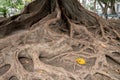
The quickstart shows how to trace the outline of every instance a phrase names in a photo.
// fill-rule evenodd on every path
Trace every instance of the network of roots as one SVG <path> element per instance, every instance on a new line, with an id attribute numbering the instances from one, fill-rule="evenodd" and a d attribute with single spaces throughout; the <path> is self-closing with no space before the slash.
<path id="1" fill-rule="evenodd" d="M 83 8 L 77 0 L 36 0 L 26 6 L 22 13 L 11 17 L 7 19 L 0 20 L 0 80 L 120 80 L 120 31 L 119 20 L 117 24 L 113 21 L 107 21 L 99 17 L 95 14 Z M 76 60 L 78 58 L 83 58 L 87 63 L 83 65 L 77 63 Z"/>

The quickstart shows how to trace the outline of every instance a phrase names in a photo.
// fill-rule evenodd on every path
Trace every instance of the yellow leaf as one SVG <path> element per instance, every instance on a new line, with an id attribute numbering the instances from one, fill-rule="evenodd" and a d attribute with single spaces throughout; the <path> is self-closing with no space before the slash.
<path id="1" fill-rule="evenodd" d="M 86 63 L 85 59 L 81 58 L 77 58 L 76 61 L 77 63 L 82 65 L 86 64 Z"/>

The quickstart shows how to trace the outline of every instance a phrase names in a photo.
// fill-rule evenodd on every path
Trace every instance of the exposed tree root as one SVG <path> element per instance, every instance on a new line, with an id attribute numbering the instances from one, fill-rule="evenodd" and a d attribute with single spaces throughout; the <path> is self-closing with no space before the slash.
<path id="1" fill-rule="evenodd" d="M 107 21 L 99 17 L 95 14 L 86 10 L 81 6 L 77 0 L 35 0 L 27 6 L 21 14 L 0 21 L 0 76 L 0 80 L 120 80 L 120 59 L 119 61 L 120 55 L 120 29 L 116 26 L 111 26 L 115 24 L 109 22 L 111 21 Z M 80 57 L 85 59 L 86 63 L 85 65 L 81 65 L 76 62 L 76 58 Z"/>

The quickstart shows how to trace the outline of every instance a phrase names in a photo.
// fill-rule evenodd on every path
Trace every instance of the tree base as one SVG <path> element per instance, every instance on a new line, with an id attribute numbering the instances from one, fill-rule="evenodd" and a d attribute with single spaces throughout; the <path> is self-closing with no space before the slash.
<path id="1" fill-rule="evenodd" d="M 102 79 L 109 80 L 119 80 L 120 78 L 119 73 L 120 75 L 120 59 L 119 61 L 120 55 L 120 33 L 112 26 L 110 26 L 108 22 L 102 19 L 93 13 L 86 10 L 75 0 L 67 1 L 69 0 L 36 0 L 28 5 L 22 13 L 0 22 L 1 26 L 0 27 L 1 32 L 0 47 L 0 80 L 104 80 Z M 78 58 L 84 58 L 87 64 L 82 65 L 77 63 L 76 60 Z M 37 7 L 40 6 L 42 7 Z"/>

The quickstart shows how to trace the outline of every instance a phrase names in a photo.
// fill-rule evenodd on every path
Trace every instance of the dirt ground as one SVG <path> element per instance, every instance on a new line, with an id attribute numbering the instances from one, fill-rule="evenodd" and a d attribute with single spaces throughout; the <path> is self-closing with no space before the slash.
<path id="1" fill-rule="evenodd" d="M 54 7 L 51 7 L 53 10 L 53 12 L 50 12 L 46 5 L 50 5 L 48 0 L 37 0 L 33 3 L 29 4 L 21 14 L 0 21 L 0 80 L 120 80 L 120 24 L 120 20 L 109 20 L 107 21 L 99 17 L 93 13 L 86 10 L 78 4 L 77 0 L 72 0 L 69 3 L 68 0 L 55 0 L 56 2 L 52 2 L 53 6 L 56 4 L 56 8 L 54 11 Z M 71 7 L 69 6 L 73 5 L 69 11 L 67 6 Z M 42 7 L 35 7 L 32 5 L 37 5 Z M 74 7 L 77 10 L 74 12 Z M 43 14 L 47 12 L 50 14 Z M 81 14 L 80 17 L 77 13 Z M 70 10 L 73 10 L 72 14 Z M 59 3 L 56 1 L 61 1 Z M 76 1 L 77 2 L 72 2 L 72 1 Z M 68 10 L 68 13 L 65 11 Z M 43 12 L 43 8 L 45 9 Z"/>

